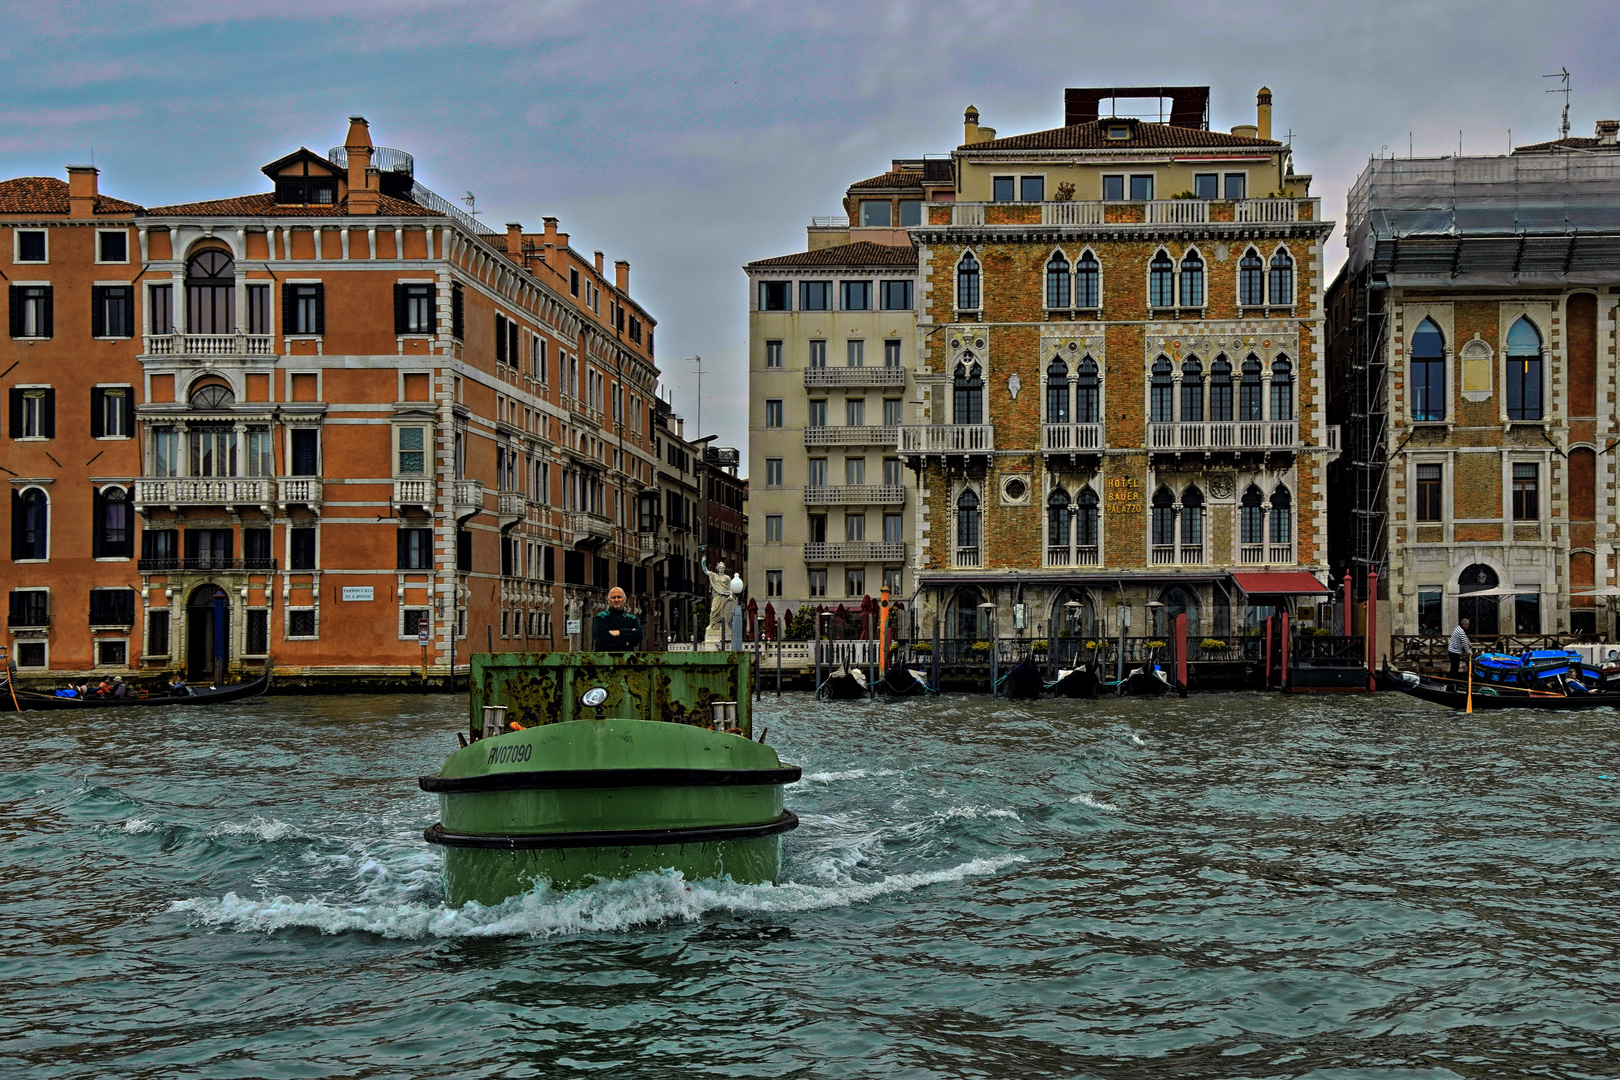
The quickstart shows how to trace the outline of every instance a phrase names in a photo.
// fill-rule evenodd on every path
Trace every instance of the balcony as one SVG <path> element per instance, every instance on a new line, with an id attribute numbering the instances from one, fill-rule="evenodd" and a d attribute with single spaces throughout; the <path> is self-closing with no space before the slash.
<path id="1" fill-rule="evenodd" d="M 424 478 L 416 479 L 395 479 L 392 502 L 396 512 L 409 512 L 413 510 L 425 513 L 432 513 L 436 499 L 434 481 Z"/>
<path id="2" fill-rule="evenodd" d="M 323 500 L 323 484 L 320 478 L 284 478 L 277 481 L 278 501 L 283 506 L 304 505 L 318 514 Z"/>
<path id="3" fill-rule="evenodd" d="M 612 522 L 604 516 L 587 512 L 574 512 L 568 517 L 573 546 L 577 548 L 593 549 L 605 545 L 612 537 L 613 529 Z"/>
<path id="4" fill-rule="evenodd" d="M 1151 565 L 1158 566 L 1183 565 L 1201 565 L 1204 561 L 1204 545 L 1200 544 L 1162 545 L 1153 545 L 1151 549 Z"/>
<path id="5" fill-rule="evenodd" d="M 527 513 L 527 499 L 523 493 L 512 491 L 499 491 L 497 514 L 500 527 L 503 529 L 524 519 Z"/>
<path id="6" fill-rule="evenodd" d="M 804 385 L 806 389 L 833 387 L 903 387 L 906 383 L 906 369 L 895 367 L 844 367 L 807 368 L 804 372 Z"/>
<path id="7" fill-rule="evenodd" d="M 452 506 L 453 514 L 458 521 L 474 516 L 484 510 L 484 485 L 479 480 L 457 479 L 452 484 Z"/>
<path id="8" fill-rule="evenodd" d="M 1091 567 L 1100 566 L 1100 549 L 1092 544 L 1073 548 L 1066 546 L 1047 546 L 1045 566 L 1052 567 L 1082 566 Z"/>
<path id="9" fill-rule="evenodd" d="M 900 454 L 926 460 L 931 457 L 943 459 L 970 457 L 991 458 L 994 450 L 994 428 L 987 424 L 972 425 L 926 425 L 904 426 L 900 428 Z"/>
<path id="10" fill-rule="evenodd" d="M 806 563 L 844 562 L 849 563 L 867 563 L 871 562 L 894 563 L 904 562 L 906 545 L 902 542 L 882 542 L 849 541 L 806 543 L 803 548 L 803 558 Z"/>
<path id="11" fill-rule="evenodd" d="M 898 429 L 894 426 L 864 426 L 817 426 L 804 428 L 804 446 L 849 445 L 895 445 Z"/>
<path id="12" fill-rule="evenodd" d="M 252 335 L 239 333 L 221 335 L 205 334 L 144 335 L 144 354 L 152 356 L 195 357 L 214 359 L 237 359 L 270 358 L 275 356 L 273 335 Z"/>
<path id="13" fill-rule="evenodd" d="M 972 227 L 1045 225 L 1050 226 L 1262 224 L 1281 224 L 1320 220 L 1319 199 L 1309 198 L 1214 200 L 1188 198 L 1106 202 L 1094 200 L 1032 203 L 955 202 L 952 206 L 951 225 Z"/>
<path id="14" fill-rule="evenodd" d="M 165 507 L 176 511 L 183 507 L 213 506 L 228 507 L 252 505 L 268 511 L 276 495 L 276 481 L 264 478 L 142 478 L 135 481 L 135 508 L 138 513 L 145 513 L 152 507 Z"/>
<path id="15" fill-rule="evenodd" d="M 273 572 L 278 568 L 276 560 L 268 558 L 231 558 L 211 556 L 199 556 L 184 558 L 142 558 L 137 560 L 137 570 L 141 573 L 219 572 Z"/>
<path id="16" fill-rule="evenodd" d="M 1149 450 L 1156 453 L 1201 452 L 1247 453 L 1294 452 L 1298 447 L 1298 421 L 1278 421 L 1154 423 L 1149 425 Z"/>
<path id="17" fill-rule="evenodd" d="M 650 533 L 638 533 L 640 559 L 644 562 L 667 556 L 670 548 L 669 538 Z"/>
<path id="18" fill-rule="evenodd" d="M 953 568 L 970 569 L 982 567 L 982 549 L 977 546 L 960 546 L 953 549 Z"/>
<path id="19" fill-rule="evenodd" d="M 1098 423 L 1042 424 L 1043 453 L 1050 455 L 1099 455 L 1102 451 L 1102 425 Z"/>
<path id="20" fill-rule="evenodd" d="M 804 501 L 806 505 L 902 505 L 905 501 L 905 489 L 899 485 L 811 485 L 804 488 Z"/>
<path id="21" fill-rule="evenodd" d="M 1294 563 L 1294 552 L 1291 544 L 1245 544 L 1240 545 L 1240 563 L 1244 565 L 1288 565 Z"/>

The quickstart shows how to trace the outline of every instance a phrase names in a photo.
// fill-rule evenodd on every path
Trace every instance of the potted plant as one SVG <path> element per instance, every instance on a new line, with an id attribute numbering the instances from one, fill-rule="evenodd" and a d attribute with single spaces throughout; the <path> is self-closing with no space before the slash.
<path id="1" fill-rule="evenodd" d="M 972 642 L 970 646 L 970 651 L 977 653 L 988 653 L 990 646 L 990 642 L 981 640 Z"/>

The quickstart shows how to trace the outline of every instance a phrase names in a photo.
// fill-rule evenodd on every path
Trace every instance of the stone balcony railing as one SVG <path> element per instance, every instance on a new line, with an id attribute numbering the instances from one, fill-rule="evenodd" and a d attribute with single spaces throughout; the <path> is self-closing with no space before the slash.
<path id="1" fill-rule="evenodd" d="M 1157 452 L 1172 451 L 1291 451 L 1298 448 L 1298 421 L 1273 421 L 1150 423 L 1148 450 Z"/>
<path id="2" fill-rule="evenodd" d="M 477 513 L 484 509 L 484 484 L 479 480 L 457 479 L 452 482 L 452 503 L 454 515 L 458 518 L 466 517 Z"/>
<path id="3" fill-rule="evenodd" d="M 283 506 L 302 505 L 318 511 L 323 499 L 323 483 L 321 479 L 309 477 L 283 478 L 277 481 L 278 493 L 278 500 Z"/>
<path id="4" fill-rule="evenodd" d="M 570 530 L 574 547 L 598 547 L 606 543 L 612 538 L 613 528 L 612 522 L 604 516 L 593 513 L 575 511 L 569 517 Z"/>
<path id="5" fill-rule="evenodd" d="M 152 506 L 164 506 L 174 509 L 191 506 L 222 506 L 255 505 L 267 507 L 276 499 L 276 481 L 268 478 L 141 478 L 134 481 L 136 511 L 141 512 Z"/>
<path id="6" fill-rule="evenodd" d="M 433 509 L 436 499 L 435 484 L 431 479 L 420 478 L 416 479 L 396 479 L 393 483 L 393 494 L 392 501 L 395 508 L 416 507 L 429 512 Z"/>
<path id="7" fill-rule="evenodd" d="M 905 488 L 900 485 L 809 485 L 804 490 L 804 501 L 806 505 L 902 505 L 905 500 Z"/>
<path id="8" fill-rule="evenodd" d="M 512 491 L 499 491 L 498 496 L 498 516 L 504 525 L 524 519 L 527 512 L 527 498 L 522 492 Z"/>
<path id="9" fill-rule="evenodd" d="M 853 563 L 881 562 L 886 563 L 904 562 L 906 543 L 894 542 L 845 541 L 841 542 L 816 542 L 803 544 L 803 558 L 806 563 L 840 562 Z"/>
<path id="10" fill-rule="evenodd" d="M 670 548 L 669 538 L 652 533 L 638 533 L 638 543 L 641 559 L 645 561 L 668 555 Z"/>
<path id="11" fill-rule="evenodd" d="M 807 426 L 804 430 L 804 446 L 839 445 L 895 445 L 898 428 L 891 425 L 850 425 L 846 426 Z"/>
<path id="12" fill-rule="evenodd" d="M 1043 452 L 1065 454 L 1100 452 L 1103 447 L 1101 423 L 1042 424 Z"/>
<path id="13" fill-rule="evenodd" d="M 994 427 L 988 424 L 970 425 L 910 425 L 899 428 L 900 441 L 899 445 L 901 454 L 926 455 L 988 454 L 994 451 Z"/>
<path id="14" fill-rule="evenodd" d="M 213 358 L 269 358 L 275 356 L 273 335 L 238 334 L 185 334 L 145 335 L 143 339 L 144 354 L 152 356 L 200 357 Z"/>
<path id="15" fill-rule="evenodd" d="M 839 367 L 813 367 L 804 369 L 803 384 L 806 389 L 829 387 L 903 387 L 906 382 L 906 372 L 904 368 L 890 367 L 843 366 Z"/>
<path id="16" fill-rule="evenodd" d="M 1320 200 L 1312 198 L 1290 199 L 1203 200 L 1191 199 L 1105 201 L 1091 200 L 1031 203 L 1009 202 L 958 202 L 951 204 L 951 226 L 1037 225 L 1086 226 L 1094 225 L 1273 224 L 1320 220 Z"/>

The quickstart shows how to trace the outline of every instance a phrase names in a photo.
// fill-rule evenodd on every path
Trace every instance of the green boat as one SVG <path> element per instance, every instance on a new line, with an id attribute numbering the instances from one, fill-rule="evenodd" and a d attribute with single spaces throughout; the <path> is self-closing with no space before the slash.
<path id="1" fill-rule="evenodd" d="M 781 871 L 781 834 L 798 826 L 797 817 L 783 806 L 783 787 L 800 779 L 800 768 L 782 764 L 773 748 L 753 740 L 749 694 L 753 673 L 749 653 L 570 653 L 474 655 L 468 745 L 450 755 L 439 775 L 420 777 L 420 787 L 439 796 L 441 820 L 423 834 L 428 842 L 445 848 L 445 882 L 448 902 L 493 905 L 544 884 L 565 891 L 646 871 L 676 869 L 690 879 L 729 877 L 739 883 L 774 883 Z"/>

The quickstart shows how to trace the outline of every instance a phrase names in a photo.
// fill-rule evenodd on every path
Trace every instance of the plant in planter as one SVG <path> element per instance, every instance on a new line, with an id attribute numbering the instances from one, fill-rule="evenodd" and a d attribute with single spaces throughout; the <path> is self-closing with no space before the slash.
<path id="1" fill-rule="evenodd" d="M 1222 650 L 1227 648 L 1227 642 L 1221 639 L 1209 638 L 1205 638 L 1200 644 L 1203 649 L 1208 650 Z"/>
<path id="2" fill-rule="evenodd" d="M 970 646 L 970 651 L 977 653 L 987 653 L 991 645 L 986 641 L 973 641 Z"/>
<path id="3" fill-rule="evenodd" d="M 1031 645 L 1032 651 L 1038 653 L 1044 653 L 1049 651 L 1049 642 L 1045 640 L 1032 640 Z"/>
<path id="4" fill-rule="evenodd" d="M 911 645 L 912 651 L 918 653 L 931 654 L 933 648 L 932 642 L 926 641 L 918 641 Z"/>
<path id="5" fill-rule="evenodd" d="M 1161 640 L 1148 640 L 1143 644 L 1150 649 L 1160 649 L 1166 647 L 1166 642 Z"/>

